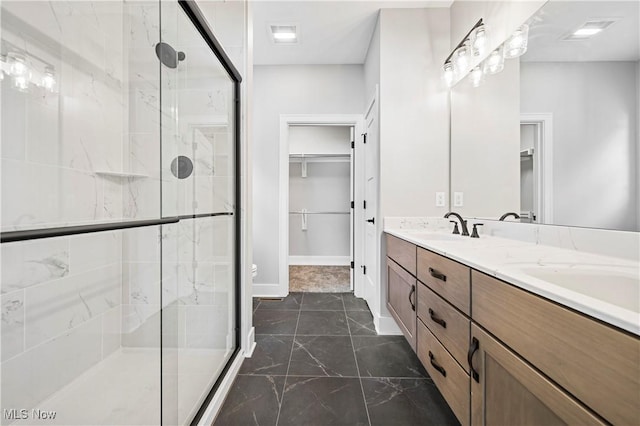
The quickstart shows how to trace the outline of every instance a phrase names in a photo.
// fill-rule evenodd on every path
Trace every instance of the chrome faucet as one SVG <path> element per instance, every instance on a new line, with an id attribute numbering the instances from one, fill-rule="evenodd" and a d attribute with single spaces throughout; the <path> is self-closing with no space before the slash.
<path id="1" fill-rule="evenodd" d="M 452 216 L 456 217 L 459 221 L 461 226 L 462 234 L 460 235 L 465 236 L 469 236 L 469 234 L 467 226 L 467 221 L 462 218 L 458 213 L 453 212 L 449 212 L 444 215 L 444 218 L 448 218 Z"/>
<path id="2" fill-rule="evenodd" d="M 520 217 L 517 213 L 513 212 L 509 212 L 504 214 L 499 218 L 499 221 L 504 221 L 507 217 L 512 216 L 516 219 L 520 219 Z"/>

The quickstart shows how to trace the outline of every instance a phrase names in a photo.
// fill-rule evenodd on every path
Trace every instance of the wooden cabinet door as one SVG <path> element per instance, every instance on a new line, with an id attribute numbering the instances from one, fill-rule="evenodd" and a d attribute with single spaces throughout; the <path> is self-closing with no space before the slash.
<path id="1" fill-rule="evenodd" d="M 472 357 L 471 402 L 472 425 L 543 425 L 547 426 L 558 425 L 601 425 L 605 424 L 578 402 L 526 363 L 522 359 L 481 329 L 476 324 L 472 324 L 471 337 L 472 350 L 477 347 Z"/>
<path id="2" fill-rule="evenodd" d="M 399 265 L 389 258 L 387 258 L 387 306 L 390 312 L 395 319 L 412 348 L 416 350 L 416 322 L 417 318 L 416 309 L 416 288 L 417 280 Z"/>

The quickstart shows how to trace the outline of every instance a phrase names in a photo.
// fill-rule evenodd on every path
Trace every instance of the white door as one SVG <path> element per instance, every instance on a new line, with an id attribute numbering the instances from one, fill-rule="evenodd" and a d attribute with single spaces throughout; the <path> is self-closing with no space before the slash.
<path id="1" fill-rule="evenodd" d="M 377 92 L 365 115 L 365 132 L 363 144 L 364 150 L 364 201 L 366 205 L 362 219 L 366 221 L 364 235 L 363 254 L 364 264 L 360 265 L 361 271 L 364 275 L 364 297 L 370 306 L 377 312 L 376 293 L 378 268 L 378 236 L 377 228 L 380 222 L 381 218 L 376 217 L 377 213 L 377 170 L 378 166 L 377 155 L 378 133 L 378 100 Z"/>

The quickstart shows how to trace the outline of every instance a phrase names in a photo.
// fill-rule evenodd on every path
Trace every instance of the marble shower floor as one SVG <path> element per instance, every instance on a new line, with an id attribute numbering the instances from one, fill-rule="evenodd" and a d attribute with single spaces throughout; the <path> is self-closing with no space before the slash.
<path id="1" fill-rule="evenodd" d="M 289 268 L 289 286 L 290 292 L 308 292 L 333 293 L 350 292 L 350 266 L 308 265 L 291 265 Z"/>
<path id="2" fill-rule="evenodd" d="M 56 411 L 56 418 L 36 421 L 32 419 L 16 421 L 15 425 L 153 425 L 160 424 L 161 395 L 160 372 L 160 349 L 121 348 L 34 408 L 44 411 Z M 219 373 L 225 362 L 225 351 L 219 350 L 191 349 L 180 349 L 178 357 L 172 356 L 165 361 L 163 379 L 168 386 L 178 390 L 177 394 L 169 395 L 165 393 L 163 401 L 166 420 L 171 424 L 183 424 L 200 406 L 195 406 L 209 391 L 212 379 Z M 178 380 L 177 388 L 173 383 Z"/>
<path id="3" fill-rule="evenodd" d="M 214 425 L 276 425 L 280 426 L 329 425 L 458 425 L 457 420 L 403 336 L 378 336 L 375 332 L 370 312 L 366 303 L 350 294 L 292 293 L 282 301 L 254 300 L 254 322 L 257 345 L 252 357 L 245 360 Z"/>

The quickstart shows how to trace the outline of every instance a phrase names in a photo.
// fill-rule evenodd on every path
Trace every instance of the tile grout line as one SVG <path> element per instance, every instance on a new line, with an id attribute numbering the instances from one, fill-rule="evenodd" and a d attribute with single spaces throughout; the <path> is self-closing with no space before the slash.
<path id="1" fill-rule="evenodd" d="M 371 421 L 366 400 L 366 395 L 365 395 L 363 386 L 362 379 L 357 358 L 355 351 L 355 346 L 353 342 L 353 337 L 351 333 L 351 329 L 349 323 L 349 319 L 346 308 L 344 302 L 344 298 L 345 297 L 341 296 L 342 301 L 346 320 L 350 339 L 352 346 L 355 364 L 363 398 L 363 402 L 365 407 L 365 410 L 367 415 L 368 425 L 371 426 Z"/>
<path id="2" fill-rule="evenodd" d="M 296 327 L 294 331 L 292 343 L 288 362 L 287 369 L 285 376 L 285 380 L 283 384 L 281 401 L 279 403 L 278 413 L 275 425 L 278 426 L 282 405 L 283 405 L 286 387 L 289 375 L 290 363 L 291 363 L 292 355 L 295 344 L 299 322 L 301 311 L 302 313 L 302 306 L 304 298 L 304 292 L 301 296 L 300 305 L 298 311 L 298 315 L 296 323 Z"/>

